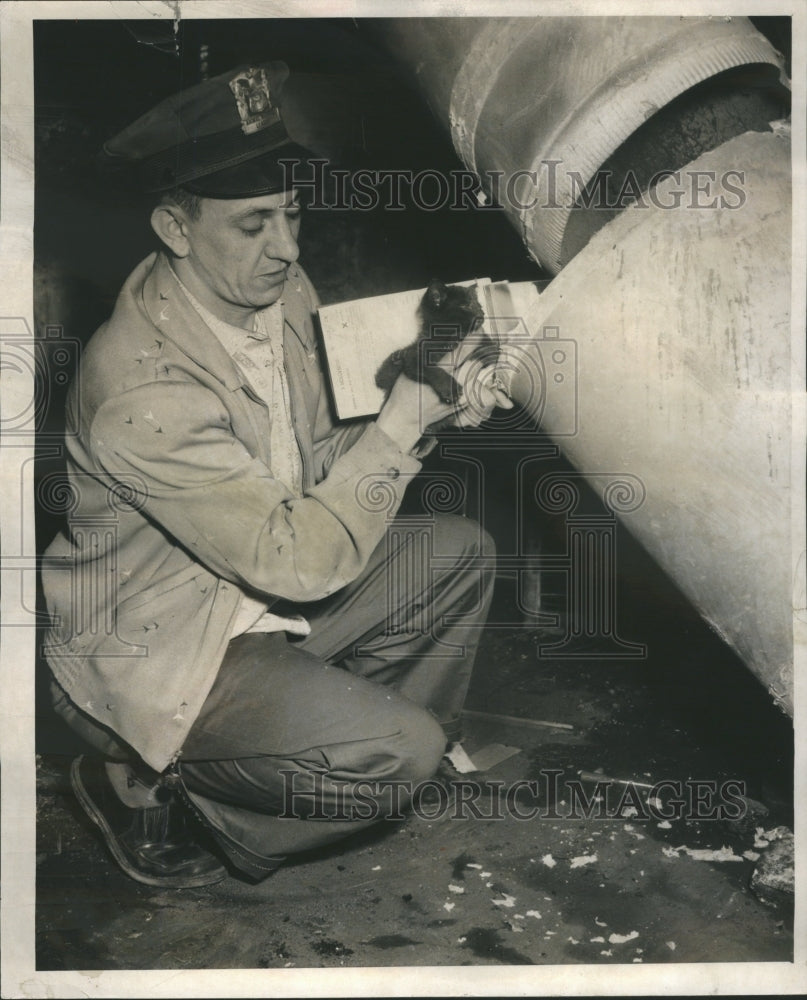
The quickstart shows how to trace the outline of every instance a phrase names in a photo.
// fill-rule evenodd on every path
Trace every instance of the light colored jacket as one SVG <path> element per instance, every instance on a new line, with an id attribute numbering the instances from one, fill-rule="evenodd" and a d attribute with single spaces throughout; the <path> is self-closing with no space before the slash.
<path id="1" fill-rule="evenodd" d="M 44 649 L 54 676 L 75 705 L 122 737 L 153 767 L 162 771 L 177 755 L 213 683 L 224 654 L 242 589 L 266 600 L 313 601 L 335 592 L 360 574 L 421 463 L 399 449 L 372 421 L 333 426 L 312 318 L 317 298 L 303 270 L 293 265 L 284 289 L 285 349 L 294 427 L 302 457 L 305 493 L 298 499 L 271 474 L 269 412 L 182 292 L 164 255 L 152 255 L 138 266 L 123 287 L 113 313 L 88 343 L 67 406 L 68 471 L 75 496 L 66 531 L 47 550 L 42 580 L 52 623 Z"/>

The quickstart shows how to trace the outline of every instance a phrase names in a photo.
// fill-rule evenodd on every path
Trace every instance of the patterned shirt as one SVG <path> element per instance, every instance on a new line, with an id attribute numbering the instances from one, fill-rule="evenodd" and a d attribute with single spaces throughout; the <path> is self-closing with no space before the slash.
<path id="1" fill-rule="evenodd" d="M 256 313 L 252 331 L 237 327 L 220 319 L 199 302 L 174 273 L 183 291 L 202 319 L 216 336 L 254 392 L 269 409 L 271 417 L 270 450 L 273 476 L 287 486 L 294 496 L 302 497 L 302 462 L 292 423 L 288 382 L 283 350 L 284 322 L 282 299 Z M 230 638 L 249 632 L 268 632 L 287 631 L 293 634 L 308 635 L 311 627 L 302 616 L 281 616 L 269 612 L 267 604 L 243 593 Z"/>

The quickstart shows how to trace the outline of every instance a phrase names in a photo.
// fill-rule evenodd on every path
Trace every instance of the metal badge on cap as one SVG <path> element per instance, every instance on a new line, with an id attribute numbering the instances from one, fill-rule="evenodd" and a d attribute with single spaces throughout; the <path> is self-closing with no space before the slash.
<path id="1" fill-rule="evenodd" d="M 230 81 L 229 86 L 235 96 L 243 133 L 248 135 L 259 131 L 279 121 L 281 116 L 272 103 L 269 84 L 264 68 L 249 68 L 241 72 Z"/>

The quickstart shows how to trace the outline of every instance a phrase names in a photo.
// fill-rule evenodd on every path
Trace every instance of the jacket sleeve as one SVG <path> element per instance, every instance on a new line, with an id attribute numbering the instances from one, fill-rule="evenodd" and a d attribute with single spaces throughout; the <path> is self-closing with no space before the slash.
<path id="1" fill-rule="evenodd" d="M 164 381 L 139 386 L 106 401 L 95 414 L 90 432 L 90 451 L 100 473 L 107 482 L 124 481 L 143 514 L 157 524 L 217 575 L 259 592 L 296 601 L 316 600 L 338 590 L 359 575 L 401 502 L 406 484 L 421 466 L 418 460 L 404 453 L 372 422 L 350 448 L 332 461 L 327 477 L 300 498 L 294 497 L 261 460 L 252 457 L 232 431 L 226 411 L 215 394 L 198 383 Z"/>
<path id="2" fill-rule="evenodd" d="M 303 315 L 310 317 L 312 336 L 311 345 L 318 354 L 319 392 L 312 434 L 315 482 L 319 482 L 327 476 L 335 459 L 351 448 L 364 432 L 370 420 L 349 421 L 335 424 L 332 409 L 321 345 L 317 343 L 313 334 L 317 310 L 320 304 L 320 298 L 308 276 L 298 263 L 295 267 L 295 276 L 300 282 L 294 303 L 294 313 L 299 317 Z M 287 306 L 290 296 L 296 295 L 292 289 L 286 293 Z"/>
<path id="3" fill-rule="evenodd" d="M 329 413 L 318 415 L 315 431 L 319 436 L 313 441 L 315 468 L 315 477 L 317 482 L 326 478 L 329 474 L 334 462 L 354 445 L 370 425 L 375 423 L 369 419 L 351 422 L 338 427 L 334 426 Z M 328 404 L 327 397 L 324 393 L 321 398 L 320 409 L 327 410 Z"/>

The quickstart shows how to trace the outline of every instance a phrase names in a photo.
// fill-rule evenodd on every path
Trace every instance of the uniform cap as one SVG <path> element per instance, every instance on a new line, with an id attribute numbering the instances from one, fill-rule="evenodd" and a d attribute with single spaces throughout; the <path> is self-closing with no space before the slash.
<path id="1" fill-rule="evenodd" d="M 229 71 L 167 98 L 103 145 L 105 163 L 133 170 L 140 186 L 146 192 L 162 192 L 181 185 L 199 196 L 215 198 L 242 198 L 284 191 L 291 185 L 280 159 L 309 159 L 309 151 L 291 139 L 282 116 L 282 90 L 290 72 L 285 63 L 276 61 Z"/>

